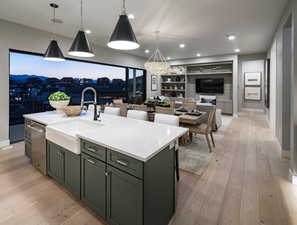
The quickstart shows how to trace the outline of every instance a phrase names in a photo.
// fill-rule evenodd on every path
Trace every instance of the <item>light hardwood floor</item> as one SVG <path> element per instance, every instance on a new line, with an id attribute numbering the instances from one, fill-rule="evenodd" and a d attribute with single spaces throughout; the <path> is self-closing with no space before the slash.
<path id="1" fill-rule="evenodd" d="M 269 128 L 263 112 L 242 112 L 239 117 L 233 120 L 229 129 L 225 130 L 225 138 L 219 142 L 215 150 L 215 156 L 202 176 L 198 176 L 181 171 L 181 179 L 178 185 L 178 202 L 176 214 L 169 225 L 289 225 L 297 224 L 297 187 L 289 183 L 287 178 L 289 161 L 281 158 L 279 147 Z M 47 177 L 44 177 L 31 166 L 28 160 L 24 155 L 24 143 L 18 143 L 10 150 L 0 152 L 0 225 L 46 225 L 50 224 L 77 225 L 100 225 L 104 223 L 75 199 L 67 191 Z"/>

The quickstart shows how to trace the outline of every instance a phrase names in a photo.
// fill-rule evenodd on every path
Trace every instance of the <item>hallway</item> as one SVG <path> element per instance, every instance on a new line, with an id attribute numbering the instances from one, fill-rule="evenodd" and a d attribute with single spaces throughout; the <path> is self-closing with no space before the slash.
<path id="1" fill-rule="evenodd" d="M 169 225 L 290 225 L 297 224 L 297 187 L 289 183 L 287 179 L 289 161 L 281 158 L 279 147 L 269 128 L 264 114 L 259 112 L 245 112 L 241 113 L 239 117 L 234 119 L 229 128 L 225 132 L 225 138 L 217 143 L 215 156 L 204 174 L 200 177 L 186 172 L 182 172 L 178 190 L 178 203 L 176 214 Z M 14 145 L 13 150 L 0 152 L 0 224 L 11 225 L 30 225 L 65 224 L 78 225 L 85 224 L 92 225 L 101 224 L 97 217 L 82 205 L 65 190 L 48 178 L 42 176 L 38 171 L 33 168 L 24 154 L 24 146 L 22 142 Z"/>

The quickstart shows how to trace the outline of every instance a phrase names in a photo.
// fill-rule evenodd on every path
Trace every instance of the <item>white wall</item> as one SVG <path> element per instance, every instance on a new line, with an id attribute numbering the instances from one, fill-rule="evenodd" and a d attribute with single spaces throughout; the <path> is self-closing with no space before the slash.
<path id="1" fill-rule="evenodd" d="M 44 53 L 50 41 L 50 33 L 21 25 L 0 20 L 0 28 L 1 32 L 0 39 L 0 104 L 1 108 L 0 113 L 0 123 L 1 127 L 0 132 L 0 147 L 2 147 L 9 144 L 8 136 L 9 132 L 9 95 L 8 97 L 9 89 L 9 49 L 14 49 L 39 53 Z M 114 50 L 92 45 L 96 56 L 92 58 L 88 58 L 88 60 L 93 61 L 112 64 L 134 67 L 142 69 L 145 61 L 143 58 L 133 56 Z M 72 39 L 63 37 L 58 37 L 60 46 L 65 56 L 69 57 L 66 53 L 71 45 Z"/>
<path id="2" fill-rule="evenodd" d="M 239 59 L 239 71 L 238 69 L 239 76 L 238 80 L 239 84 L 239 89 L 238 94 L 239 94 L 238 98 L 239 102 L 239 109 L 244 108 L 264 109 L 265 108 L 264 103 L 264 83 L 265 65 L 265 61 L 266 55 L 264 54 L 261 54 L 257 55 L 248 55 L 240 56 Z M 259 101 L 249 101 L 244 99 L 244 77 L 246 72 L 261 72 L 261 100 Z"/>
<path id="3" fill-rule="evenodd" d="M 291 168 L 297 175 L 297 100 L 297 68 L 296 70 L 297 62 L 297 0 L 289 0 L 279 25 L 276 30 L 274 38 L 271 44 L 271 47 L 268 52 L 268 56 L 271 60 L 271 80 L 270 84 L 271 88 L 270 108 L 268 109 L 270 125 L 279 141 L 283 150 L 282 152 L 283 156 L 291 156 Z M 291 68 L 286 68 L 288 57 L 284 52 L 288 52 L 287 47 L 286 38 L 284 39 L 286 24 L 291 15 L 292 19 L 292 46 L 290 46 L 292 55 L 291 59 Z M 291 117 L 289 123 L 291 128 L 286 128 L 283 122 L 287 114 L 286 110 L 288 110 L 287 104 L 287 99 L 290 99 L 289 104 L 291 105 L 290 116 Z M 285 149 L 282 142 L 285 140 L 286 135 L 290 135 L 290 149 Z M 285 80 L 289 80 L 291 87 L 291 93 L 289 94 L 283 89 L 287 86 L 284 83 Z M 287 150 L 291 150 L 289 154 Z"/>

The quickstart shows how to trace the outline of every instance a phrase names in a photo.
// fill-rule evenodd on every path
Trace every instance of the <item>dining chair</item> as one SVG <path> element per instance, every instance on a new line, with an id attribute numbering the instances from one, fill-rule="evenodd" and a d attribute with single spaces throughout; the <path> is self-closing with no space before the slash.
<path id="1" fill-rule="evenodd" d="M 178 127 L 179 125 L 179 117 L 174 115 L 163 114 L 159 113 L 155 113 L 155 115 L 154 122 L 157 123 L 169 125 Z M 176 177 L 179 182 L 180 175 L 179 177 L 179 148 L 178 139 L 175 144 L 175 165 Z"/>
<path id="2" fill-rule="evenodd" d="M 173 115 L 174 115 L 174 111 L 175 109 L 171 107 L 164 107 L 156 106 L 155 108 L 155 112 L 158 113 Z"/>
<path id="3" fill-rule="evenodd" d="M 104 113 L 107 114 L 113 115 L 120 116 L 120 108 L 116 107 L 112 107 L 106 106 L 104 110 Z"/>
<path id="4" fill-rule="evenodd" d="M 143 104 L 142 105 L 134 104 L 132 106 L 133 111 L 134 110 L 143 111 L 147 112 L 147 106 Z"/>
<path id="5" fill-rule="evenodd" d="M 127 114 L 127 118 L 130 118 L 140 120 L 147 120 L 147 112 L 139 110 L 128 110 Z"/>
<path id="6" fill-rule="evenodd" d="M 196 109 L 197 107 L 196 102 L 194 100 L 190 99 L 186 99 L 183 104 L 183 108 L 188 109 L 186 110 L 192 111 Z"/>
<path id="7" fill-rule="evenodd" d="M 113 104 L 123 104 L 123 99 L 121 98 L 117 98 L 119 99 L 113 99 Z"/>
<path id="8" fill-rule="evenodd" d="M 209 149 L 210 152 L 212 152 L 212 148 L 209 137 L 210 135 L 213 145 L 214 148 L 215 146 L 215 144 L 213 135 L 213 131 L 212 127 L 213 121 L 215 114 L 216 109 L 214 108 L 209 112 L 208 116 L 207 123 L 203 123 L 197 126 L 193 127 L 189 127 L 190 131 L 190 137 L 192 140 L 192 135 L 195 134 L 205 135 Z"/>
<path id="9" fill-rule="evenodd" d="M 125 117 L 127 116 L 127 110 L 128 112 L 127 108 L 127 104 L 125 103 L 114 103 L 113 102 L 112 107 L 120 108 L 120 116 Z"/>

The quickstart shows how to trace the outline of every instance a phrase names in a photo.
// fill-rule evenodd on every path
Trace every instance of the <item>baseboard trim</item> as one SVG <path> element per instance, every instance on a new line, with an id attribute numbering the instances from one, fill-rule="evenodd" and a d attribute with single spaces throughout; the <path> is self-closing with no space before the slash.
<path id="1" fill-rule="evenodd" d="M 0 151 L 3 150 L 4 150 L 8 147 L 10 146 L 10 141 L 8 140 L 3 140 L 5 141 L 0 141 Z"/>
<path id="2" fill-rule="evenodd" d="M 283 149 L 281 153 L 282 157 L 282 158 L 289 159 L 290 159 L 290 151 L 284 150 Z"/>

